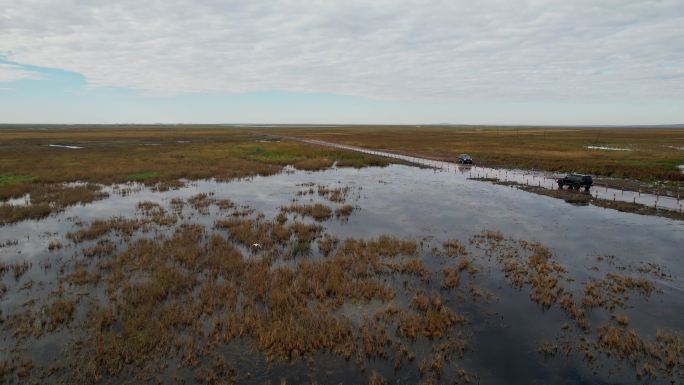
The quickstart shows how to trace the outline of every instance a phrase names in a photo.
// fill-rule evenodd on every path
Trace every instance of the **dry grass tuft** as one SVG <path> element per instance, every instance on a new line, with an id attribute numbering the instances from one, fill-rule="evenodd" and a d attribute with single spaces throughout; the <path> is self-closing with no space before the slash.
<path id="1" fill-rule="evenodd" d="M 464 245 L 457 240 L 449 240 L 444 242 L 443 243 L 443 255 L 451 258 L 460 256 L 464 256 L 468 254 Z"/>
<path id="2" fill-rule="evenodd" d="M 348 186 L 336 188 L 330 188 L 326 186 L 319 185 L 317 191 L 319 196 L 325 197 L 327 199 L 331 202 L 336 203 L 344 203 L 347 197 L 351 190 L 352 189 Z"/>
<path id="3" fill-rule="evenodd" d="M 31 266 L 32 264 L 26 261 L 22 261 L 20 262 L 14 262 L 16 263 L 10 265 L 10 268 L 12 271 L 14 278 L 18 280 L 21 276 L 25 274 Z"/>
<path id="4" fill-rule="evenodd" d="M 86 257 L 99 257 L 108 256 L 112 254 L 116 249 L 116 245 L 111 240 L 107 239 L 99 239 L 94 246 L 83 249 L 83 255 Z"/>
<path id="5" fill-rule="evenodd" d="M 457 269 L 449 267 L 445 267 L 442 269 L 443 277 L 441 284 L 441 287 L 445 289 L 451 289 L 457 287 L 459 283 L 459 272 Z"/>
<path id="6" fill-rule="evenodd" d="M 66 237 L 77 243 L 84 242 L 82 241 L 96 239 L 105 235 L 111 232 L 116 232 L 119 236 L 130 237 L 132 234 L 140 229 L 144 229 L 147 224 L 146 221 L 138 219 L 128 219 L 121 217 L 113 217 L 108 220 L 96 220 L 92 222 L 88 228 L 82 229 L 75 232 L 68 233 Z"/>
<path id="7" fill-rule="evenodd" d="M 75 309 L 75 301 L 64 299 L 59 299 L 45 307 L 45 314 L 47 318 L 45 324 L 47 331 L 51 332 L 64 325 L 69 323 L 72 320 Z"/>
<path id="8" fill-rule="evenodd" d="M 340 219 L 345 220 L 351 215 L 355 208 L 351 205 L 346 204 L 335 209 L 335 214 L 336 218 Z"/>
<path id="9" fill-rule="evenodd" d="M 332 216 L 332 209 L 325 205 L 318 203 L 310 205 L 300 205 L 294 204 L 288 207 L 284 207 L 280 210 L 285 213 L 294 213 L 298 214 L 302 216 L 308 216 L 319 222 L 327 220 Z"/>
<path id="10" fill-rule="evenodd" d="M 330 254 L 340 241 L 337 238 L 326 233 L 322 238 L 317 241 L 318 248 L 325 257 L 329 256 Z"/>

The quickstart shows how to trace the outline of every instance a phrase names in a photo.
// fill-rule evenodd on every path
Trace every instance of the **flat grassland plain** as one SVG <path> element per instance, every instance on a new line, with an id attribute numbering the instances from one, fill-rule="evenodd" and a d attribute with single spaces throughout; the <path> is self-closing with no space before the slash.
<path id="1" fill-rule="evenodd" d="M 684 163 L 684 131 L 675 129 L 573 129 L 452 127 L 67 126 L 3 126 L 0 137 L 0 383 L 176 383 L 180 384 L 283 383 L 353 384 L 420 383 L 424 384 L 635 383 L 671 384 L 684 382 L 684 343 L 682 339 L 684 306 L 683 221 L 675 219 L 633 214 L 591 206 L 573 206 L 564 201 L 365 154 L 308 144 L 286 137 L 307 138 L 448 160 L 464 152 L 490 166 L 589 173 L 609 179 L 678 190 L 684 178 L 678 166 Z"/>

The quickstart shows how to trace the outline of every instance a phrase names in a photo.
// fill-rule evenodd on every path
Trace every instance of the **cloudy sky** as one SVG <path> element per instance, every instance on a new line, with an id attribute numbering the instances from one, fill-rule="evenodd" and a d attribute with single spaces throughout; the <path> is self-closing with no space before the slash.
<path id="1" fill-rule="evenodd" d="M 578 0 L 493 1 L 451 0 L 302 1 L 286 0 L 201 1 L 155 0 L 0 0 L 0 122 L 76 123 L 81 122 L 406 123 L 578 124 L 649 124 L 684 123 L 684 1 Z"/>

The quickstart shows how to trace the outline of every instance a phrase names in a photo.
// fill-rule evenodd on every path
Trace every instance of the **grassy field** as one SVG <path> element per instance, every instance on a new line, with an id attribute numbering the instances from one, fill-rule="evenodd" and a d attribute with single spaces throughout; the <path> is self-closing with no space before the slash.
<path id="1" fill-rule="evenodd" d="M 281 171 L 285 165 L 292 165 L 300 169 L 314 170 L 330 167 L 335 161 L 340 166 L 358 167 L 388 164 L 387 160 L 351 152 L 324 148 L 293 142 L 279 142 L 241 130 L 214 126 L 139 126 L 56 127 L 47 130 L 29 129 L 22 127 L 0 129 L 0 201 L 31 194 L 31 206 L 0 205 L 0 223 L 9 223 L 28 218 L 40 218 L 71 204 L 91 202 L 100 194 L 94 183 L 108 184 L 135 181 L 165 189 L 177 185 L 180 178 L 193 180 L 207 178 L 222 180 L 259 175 L 269 175 Z M 58 182 L 90 182 L 86 187 L 55 187 Z M 77 149 L 54 147 L 48 145 L 64 145 L 82 147 Z"/>
<path id="2" fill-rule="evenodd" d="M 269 129 L 264 131 L 276 134 L 315 139 L 364 147 L 379 150 L 385 150 L 445 160 L 455 160 L 459 153 L 467 153 L 474 157 L 478 164 L 488 166 L 567 172 L 573 171 L 607 177 L 626 178 L 649 182 L 658 181 L 683 182 L 684 175 L 676 166 L 684 164 L 684 129 L 606 128 L 524 128 L 417 126 L 351 126 L 347 127 Z M 601 146 L 628 150 L 620 151 L 590 149 L 586 146 Z"/>

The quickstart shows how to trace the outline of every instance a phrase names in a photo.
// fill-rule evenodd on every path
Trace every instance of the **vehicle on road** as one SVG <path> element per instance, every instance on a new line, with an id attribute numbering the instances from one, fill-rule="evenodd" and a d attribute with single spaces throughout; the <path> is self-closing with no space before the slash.
<path id="1" fill-rule="evenodd" d="M 458 163 L 463 164 L 473 164 L 473 160 L 472 157 L 467 154 L 460 154 L 458 157 Z"/>
<path id="2" fill-rule="evenodd" d="M 571 173 L 562 178 L 557 179 L 559 190 L 566 186 L 571 189 L 578 190 L 583 187 L 585 191 L 589 191 L 590 187 L 594 184 L 591 176 L 587 175 L 577 174 Z"/>

